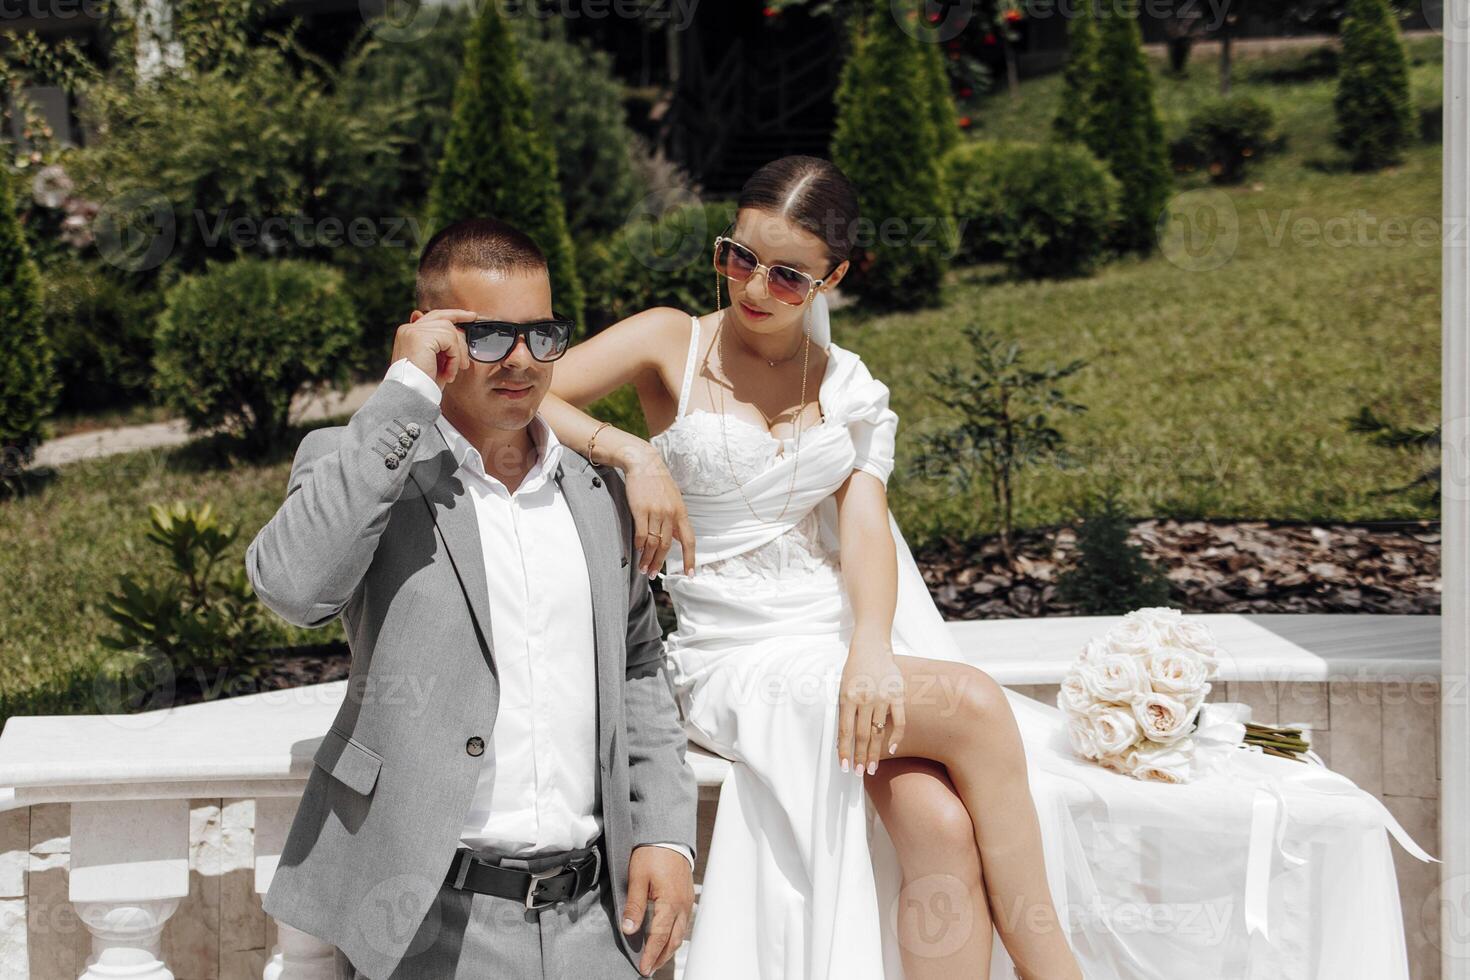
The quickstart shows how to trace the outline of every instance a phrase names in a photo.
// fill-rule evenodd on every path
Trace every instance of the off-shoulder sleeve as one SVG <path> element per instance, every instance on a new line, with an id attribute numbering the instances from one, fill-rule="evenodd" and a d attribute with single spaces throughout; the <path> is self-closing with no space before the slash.
<path id="1" fill-rule="evenodd" d="M 861 358 L 850 352 L 844 352 L 851 361 L 843 373 L 846 422 L 856 453 L 852 468 L 870 473 L 879 478 L 886 486 L 895 464 L 897 416 L 889 407 L 890 392 L 887 385 L 873 377 Z"/>

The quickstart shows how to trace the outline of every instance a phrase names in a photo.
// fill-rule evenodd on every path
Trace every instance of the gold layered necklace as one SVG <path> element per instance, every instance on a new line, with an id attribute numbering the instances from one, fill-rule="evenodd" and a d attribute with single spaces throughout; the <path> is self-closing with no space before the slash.
<path id="1" fill-rule="evenodd" d="M 803 331 L 806 335 L 802 343 L 803 359 L 800 404 L 796 410 L 795 426 L 796 440 L 791 479 L 785 501 L 781 511 L 773 520 L 778 521 L 784 517 L 793 495 L 799 464 L 800 441 L 803 429 L 802 422 L 807 401 L 807 380 L 809 361 L 810 331 Z M 727 427 L 725 419 L 724 392 L 722 385 L 719 396 L 722 438 L 728 469 L 735 484 L 753 517 L 762 522 L 768 520 L 758 514 L 743 489 L 743 483 L 736 472 L 729 452 Z M 710 350 L 717 350 L 723 330 L 724 320 L 722 315 L 717 328 Z M 767 422 L 767 434 L 772 438 L 778 438 L 769 432 L 770 417 L 756 404 L 756 409 Z M 778 455 L 784 456 L 784 447 L 779 447 Z M 721 361 L 722 374 L 724 374 L 724 359 L 722 354 Z M 773 368 L 776 362 L 764 358 Z M 724 379 L 729 382 L 728 373 Z"/>

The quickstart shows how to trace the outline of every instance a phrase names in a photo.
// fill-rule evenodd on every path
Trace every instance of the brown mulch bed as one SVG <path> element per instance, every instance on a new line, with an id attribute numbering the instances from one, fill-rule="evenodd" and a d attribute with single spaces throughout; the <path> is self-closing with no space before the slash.
<path id="1" fill-rule="evenodd" d="M 1187 612 L 1437 614 L 1440 610 L 1440 534 L 1437 522 L 1385 522 L 1369 524 L 1315 524 L 1257 521 L 1149 520 L 1136 522 L 1129 536 L 1149 558 L 1162 566 L 1172 584 L 1169 602 Z M 1032 529 L 1018 534 L 1016 569 L 1006 568 L 996 539 L 931 548 L 914 555 L 946 619 L 1009 618 L 1075 614 L 1055 599 L 1057 573 L 1071 564 L 1076 538 L 1071 527 Z M 183 704 L 219 697 L 347 679 L 350 655 L 344 642 L 281 650 L 267 675 L 249 684 L 202 684 L 180 677 L 170 703 Z M 667 596 L 656 590 L 663 619 L 673 623 Z"/>
<path id="2" fill-rule="evenodd" d="M 1171 583 L 1170 604 L 1189 612 L 1438 614 L 1440 610 L 1440 532 L 1437 522 L 1382 522 L 1357 524 L 1152 519 L 1135 522 L 1128 538 L 1165 571 Z M 946 619 L 1007 618 L 1073 614 L 1055 598 L 1057 574 L 1072 563 L 1076 537 L 1071 527 L 1030 530 L 1018 535 L 1016 569 L 1007 569 L 996 540 L 934 548 L 914 555 Z"/>

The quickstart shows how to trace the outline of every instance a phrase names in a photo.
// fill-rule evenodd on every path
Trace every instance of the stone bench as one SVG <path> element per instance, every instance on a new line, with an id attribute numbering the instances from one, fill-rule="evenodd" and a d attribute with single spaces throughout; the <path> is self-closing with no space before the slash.
<path id="1" fill-rule="evenodd" d="M 265 917 L 260 906 L 319 743 L 346 691 L 343 681 L 137 714 L 12 717 L 0 737 L 0 976 L 71 977 L 84 975 L 93 952 L 134 960 L 137 978 L 164 978 L 165 963 L 177 980 L 332 978 L 329 946 Z M 1323 760 L 1381 799 L 1414 839 L 1438 854 L 1440 625 L 1437 617 L 1317 615 L 1201 615 L 1227 653 L 1210 699 L 1248 702 L 1257 722 L 1302 724 Z M 950 625 L 972 662 L 1018 693 L 1052 704 L 1062 676 L 1085 640 L 1108 629 L 1115 617 L 955 622 Z M 1437 884 L 1437 869 L 1394 849 L 1412 974 L 1421 980 L 1439 977 L 1437 917 L 1420 913 Z M 702 873 L 720 787 L 729 763 L 691 746 L 689 757 L 701 785 L 697 879 Z"/>

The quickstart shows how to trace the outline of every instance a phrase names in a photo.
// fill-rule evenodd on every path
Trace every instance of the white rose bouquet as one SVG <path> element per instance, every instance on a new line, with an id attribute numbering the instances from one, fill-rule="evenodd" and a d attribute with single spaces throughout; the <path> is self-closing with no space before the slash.
<path id="1" fill-rule="evenodd" d="M 1104 636 L 1090 640 L 1066 675 L 1057 697 L 1057 706 L 1067 717 L 1069 741 L 1078 754 L 1109 769 L 1139 779 L 1183 783 L 1223 762 L 1222 749 L 1244 745 L 1289 758 L 1307 749 L 1300 730 L 1250 724 L 1248 705 L 1212 702 L 1208 719 L 1202 718 L 1204 703 L 1218 669 L 1221 652 L 1207 628 L 1197 621 L 1185 619 L 1178 609 L 1151 606 L 1130 612 Z"/>

